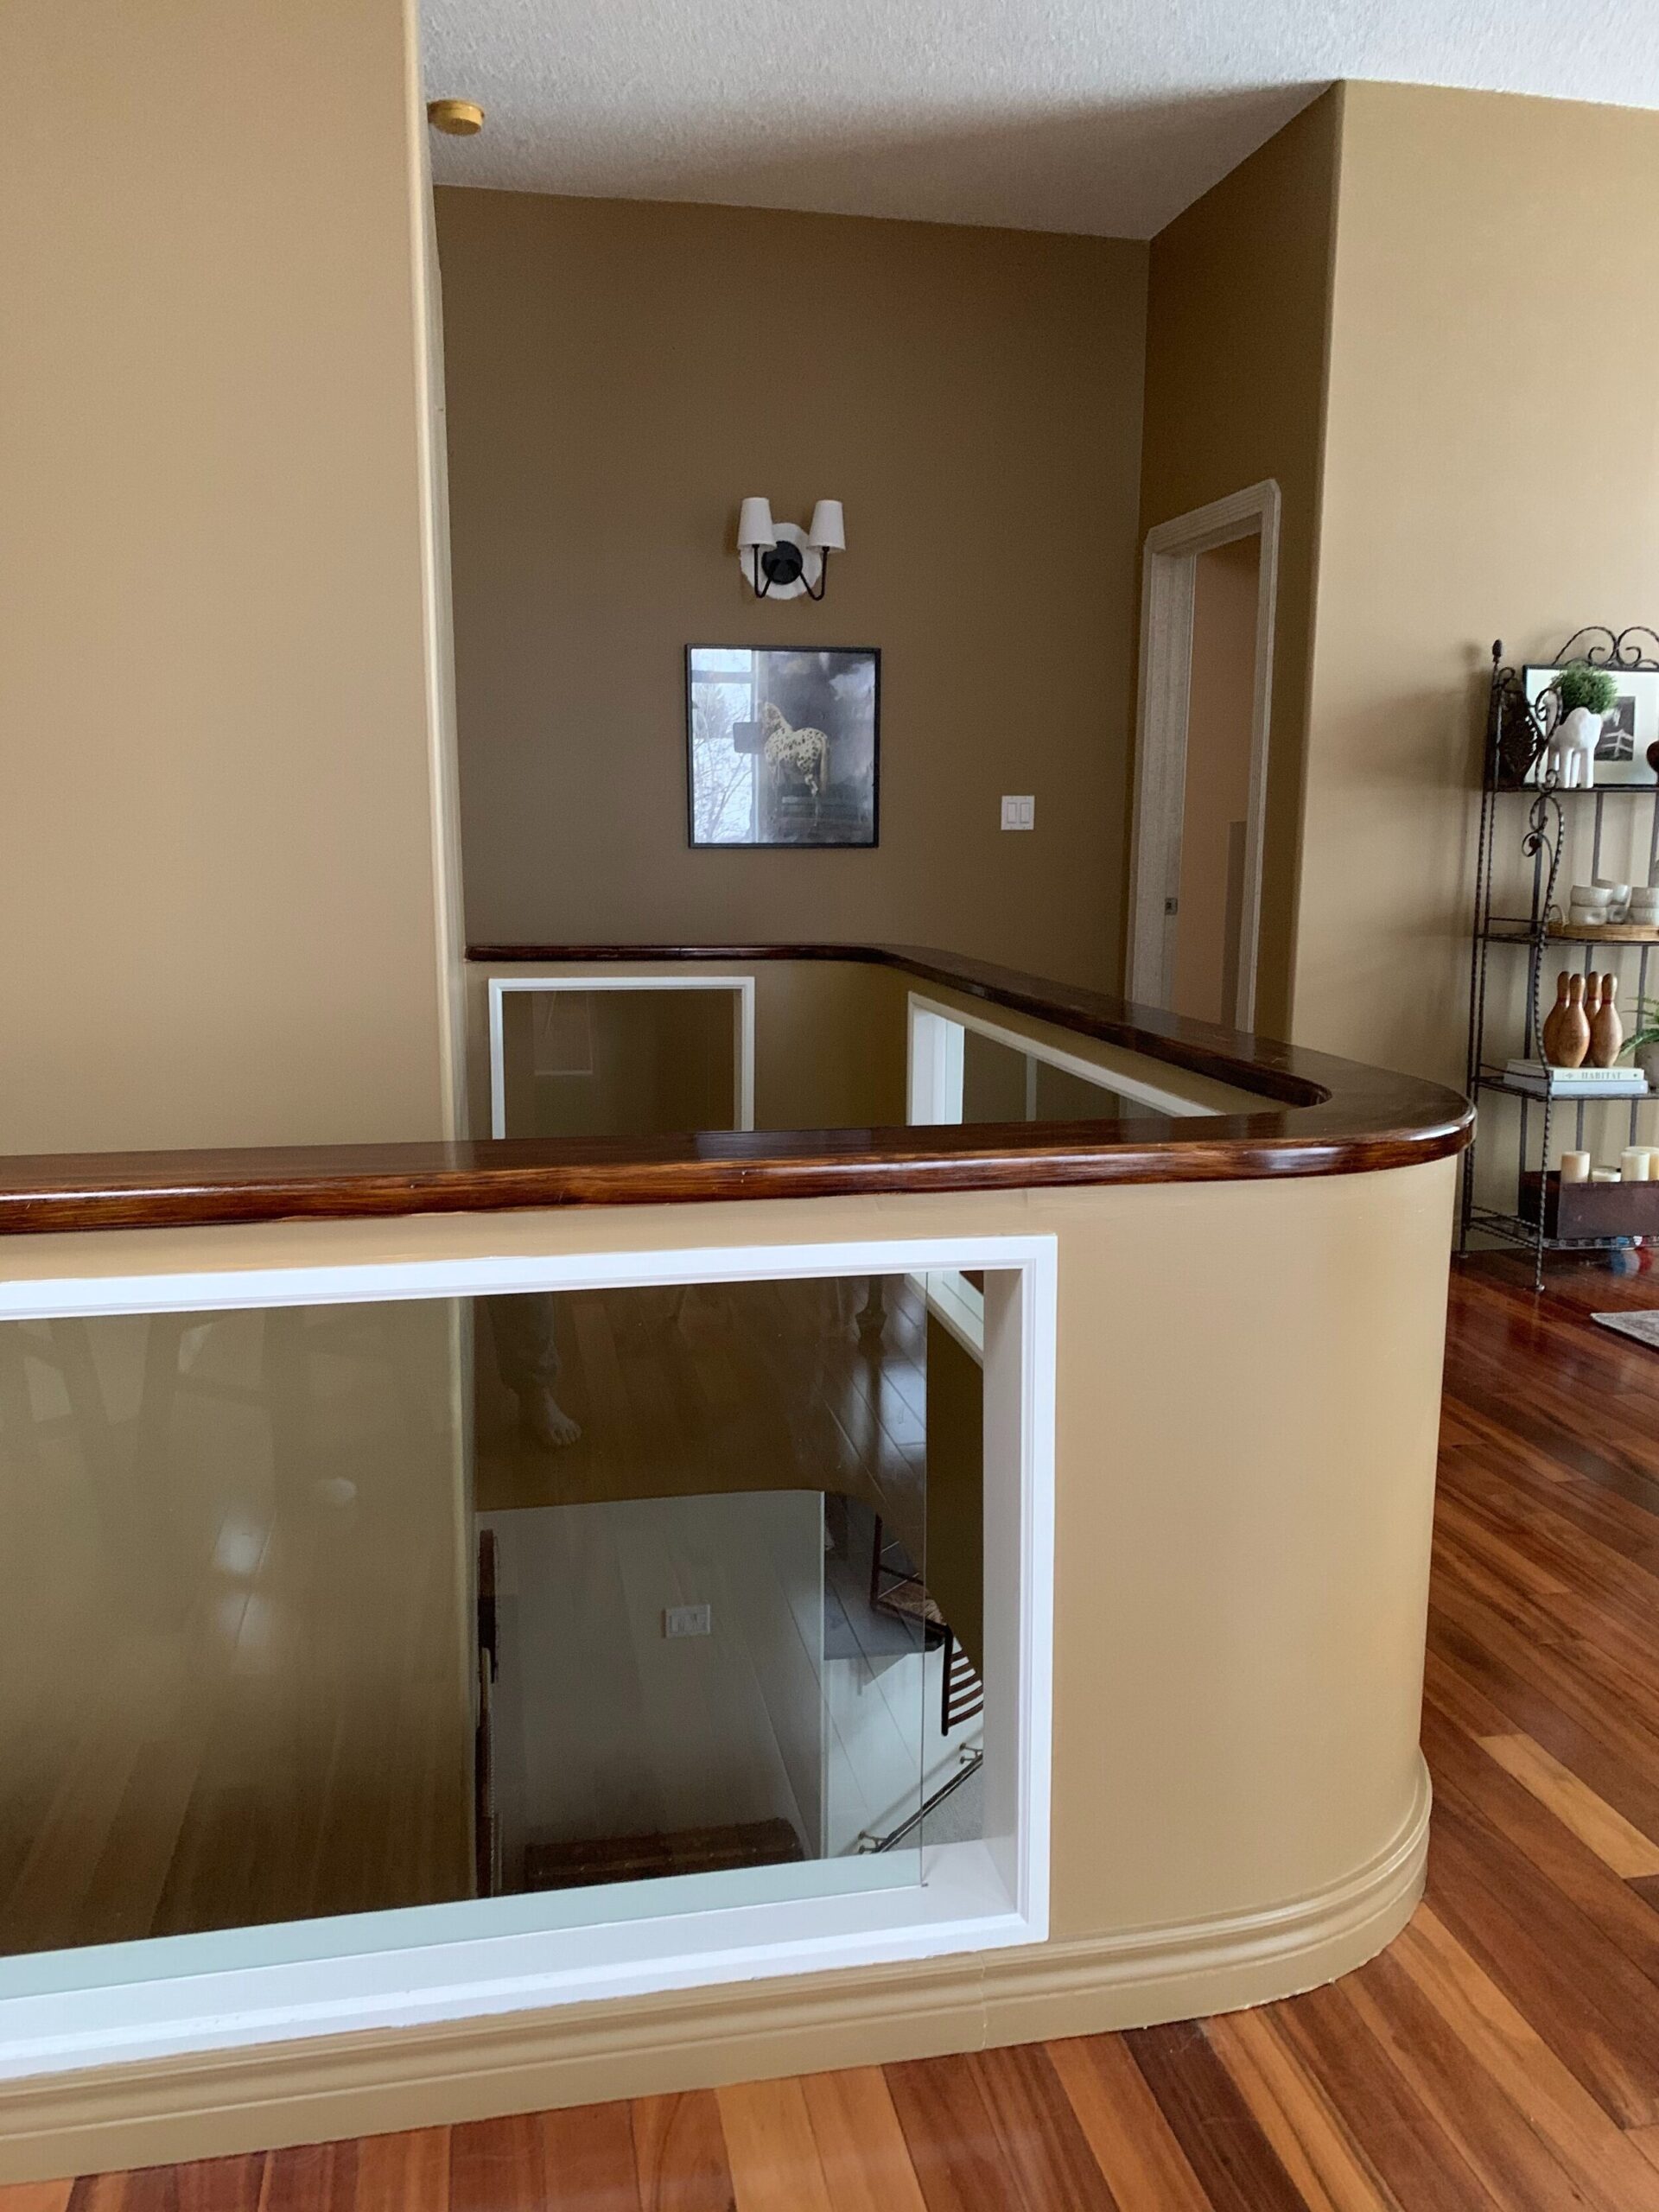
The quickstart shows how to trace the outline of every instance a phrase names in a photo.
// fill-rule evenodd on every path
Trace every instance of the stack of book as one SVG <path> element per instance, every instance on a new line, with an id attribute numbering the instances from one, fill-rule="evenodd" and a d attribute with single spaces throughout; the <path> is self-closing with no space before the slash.
<path id="1" fill-rule="evenodd" d="M 1557 1098 L 1624 1098 L 1649 1096 L 1649 1084 L 1639 1069 L 1630 1066 L 1560 1068 L 1535 1059 L 1510 1058 L 1504 1074 L 1509 1085 L 1539 1096 Z"/>

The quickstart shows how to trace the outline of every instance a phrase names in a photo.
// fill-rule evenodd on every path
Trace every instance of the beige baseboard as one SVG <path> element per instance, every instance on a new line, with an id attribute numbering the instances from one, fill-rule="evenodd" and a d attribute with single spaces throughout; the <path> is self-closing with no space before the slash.
<path id="1" fill-rule="evenodd" d="M 1331 1980 L 1374 1956 L 1404 1925 L 1421 1893 L 1428 1833 L 1429 1781 L 1421 1759 L 1415 1796 L 1397 1838 L 1370 1864 L 1311 1898 L 1205 1921 L 873 1969 L 728 1985 L 647 1999 L 508 2013 L 462 2023 L 287 2042 L 35 2078 L 0 2086 L 0 2178 L 41 2179 L 490 2117 L 500 2114 L 1198 2017 L 1278 1999 Z"/>

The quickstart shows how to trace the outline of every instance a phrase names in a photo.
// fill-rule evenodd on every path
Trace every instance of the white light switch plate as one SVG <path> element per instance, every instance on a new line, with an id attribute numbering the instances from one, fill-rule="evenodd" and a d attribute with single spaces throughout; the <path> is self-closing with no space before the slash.
<path id="1" fill-rule="evenodd" d="M 1001 799 L 1001 828 L 1005 830 L 1029 830 L 1034 829 L 1034 797 L 1031 795 L 1004 795 Z"/>
<path id="2" fill-rule="evenodd" d="M 666 1638 L 706 1637 L 712 1633 L 712 1614 L 710 1604 L 671 1606 L 664 1611 L 664 1634 Z"/>

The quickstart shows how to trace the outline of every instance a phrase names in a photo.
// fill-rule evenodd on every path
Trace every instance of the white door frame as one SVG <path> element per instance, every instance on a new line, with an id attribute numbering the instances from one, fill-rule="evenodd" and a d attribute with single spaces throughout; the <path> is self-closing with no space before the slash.
<path id="1" fill-rule="evenodd" d="M 1242 923 L 1236 1006 L 1230 1011 L 1232 1026 L 1248 1033 L 1255 1023 L 1281 504 L 1278 484 L 1270 479 L 1159 525 L 1148 533 L 1144 550 L 1134 825 L 1125 995 L 1138 1003 L 1166 1008 L 1171 995 L 1181 856 L 1197 560 L 1198 554 L 1259 534 L 1261 547 Z"/>

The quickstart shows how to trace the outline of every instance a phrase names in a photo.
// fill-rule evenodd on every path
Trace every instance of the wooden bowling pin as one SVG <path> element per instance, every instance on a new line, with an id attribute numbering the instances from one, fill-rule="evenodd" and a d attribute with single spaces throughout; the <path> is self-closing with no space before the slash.
<path id="1" fill-rule="evenodd" d="M 1616 1003 L 1617 976 L 1610 972 L 1602 976 L 1599 1004 L 1591 1021 L 1590 1060 L 1596 1067 L 1611 1068 L 1616 1064 L 1624 1044 L 1623 1025 Z"/>
<path id="2" fill-rule="evenodd" d="M 1569 977 L 1568 1002 L 1557 1032 L 1557 1053 L 1554 1065 L 1565 1068 L 1577 1068 L 1584 1064 L 1590 1047 L 1591 1025 L 1585 1009 L 1586 978 L 1574 973 Z"/>
<path id="3" fill-rule="evenodd" d="M 1560 1065 L 1560 1033 L 1567 1013 L 1570 975 L 1568 970 L 1561 970 L 1559 974 L 1556 1001 L 1543 1020 L 1540 1039 L 1541 1055 L 1547 1065 Z"/>

